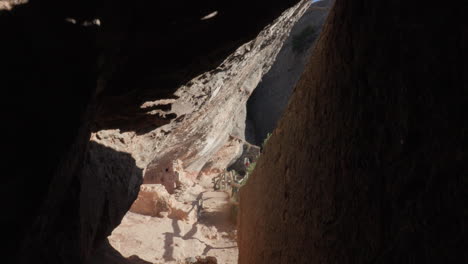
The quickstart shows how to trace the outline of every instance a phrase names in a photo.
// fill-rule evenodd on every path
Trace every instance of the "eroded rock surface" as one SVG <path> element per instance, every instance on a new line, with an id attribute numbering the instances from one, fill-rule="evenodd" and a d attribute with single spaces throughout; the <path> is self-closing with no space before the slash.
<path id="1" fill-rule="evenodd" d="M 267 144 L 249 180 L 240 193 L 239 264 L 299 263 L 467 263 L 468 211 L 465 200 L 468 189 L 467 122 L 465 112 L 468 101 L 466 90 L 466 69 L 468 37 L 465 28 L 460 22 L 468 7 L 460 2 L 442 6 L 411 4 L 406 1 L 336 0 L 307 67 L 296 87 L 285 113 Z M 434 13 L 452 14 L 435 20 Z"/>
<path id="2" fill-rule="evenodd" d="M 183 203 L 177 200 L 171 195 L 169 194 L 164 186 L 159 184 L 144 184 L 140 186 L 140 190 L 137 198 L 132 205 L 129 212 L 156 217 L 167 217 L 178 220 L 184 220 L 191 219 L 196 221 L 198 211 L 193 209 L 194 205 L 190 203 Z M 195 200 L 190 202 L 196 202 Z"/>
<path id="3" fill-rule="evenodd" d="M 313 44 L 319 35 L 333 1 L 329 0 L 322 0 L 312 4 L 294 26 L 284 43 L 273 65 L 270 70 L 263 78 L 249 99 L 247 104 L 249 132 L 246 139 L 253 144 L 261 145 L 266 137 L 270 133 L 276 128 L 277 122 L 286 108 L 289 98 L 306 65 L 312 49 Z"/>
<path id="4" fill-rule="evenodd" d="M 242 144 L 235 139 L 245 140 L 245 110 L 247 100 L 260 81 L 262 77 L 270 68 L 278 52 L 294 23 L 305 11 L 308 3 L 304 2 L 298 6 L 287 11 L 271 25 L 264 29 L 257 38 L 241 47 L 214 70 L 200 76 L 180 88 L 175 94 L 179 98 L 172 104 L 174 110 L 178 117 L 175 122 L 161 128 L 160 131 L 167 131 L 163 139 L 159 141 L 152 141 L 160 151 L 155 152 L 145 171 L 145 183 L 152 183 L 159 177 L 170 170 L 171 162 L 176 159 L 181 160 L 187 173 L 196 177 L 209 161 L 212 168 L 224 168 L 235 160 L 242 152 Z M 232 148 L 234 149 L 221 155 L 222 148 Z M 220 159 L 213 159 L 217 154 L 224 157 Z"/>
<path id="5" fill-rule="evenodd" d="M 110 240 L 114 247 L 126 256 L 133 252 L 143 259 L 158 258 L 167 261 L 179 260 L 186 256 L 193 256 L 215 247 L 210 243 L 200 242 L 198 236 L 206 236 L 202 239 L 215 239 L 222 234 L 215 227 L 224 222 L 230 222 L 230 206 L 225 202 L 229 199 L 226 193 L 203 193 L 195 191 L 198 181 L 207 181 L 212 185 L 211 178 L 225 169 L 241 157 L 253 154 L 257 148 L 245 142 L 245 134 L 246 102 L 264 74 L 269 70 L 284 40 L 295 22 L 305 11 L 309 3 L 304 1 L 283 13 L 279 18 L 261 32 L 258 37 L 240 47 L 217 68 L 197 77 L 179 88 L 175 94 L 176 98 L 145 102 L 141 105 L 142 113 L 170 117 L 166 119 L 167 124 L 153 127 L 145 131 L 109 130 L 100 130 L 92 133 L 92 141 L 131 154 L 134 158 L 137 166 L 144 169 L 144 181 L 138 197 L 121 225 L 115 230 Z M 222 257 L 227 264 L 238 261 L 233 239 L 220 237 L 215 248 L 230 250 L 231 257 Z M 146 232 L 137 228 L 143 228 L 139 214 L 150 216 L 151 223 L 161 225 L 151 235 L 161 241 L 148 241 Z M 205 203 L 198 223 L 188 215 L 198 211 L 198 194 Z M 144 241 L 141 248 L 127 242 L 134 236 L 131 232 L 137 232 L 142 236 L 138 241 Z M 211 201 L 222 204 L 222 208 L 210 206 Z M 97 120 L 108 123 L 112 121 L 98 116 Z M 171 239 L 179 241 L 176 246 L 167 243 Z M 117 240 L 124 241 L 125 247 L 118 246 Z M 168 229 L 164 234 L 160 232 L 166 224 Z M 163 247 L 165 251 L 156 248 L 166 242 Z M 180 228 L 190 233 L 183 235 Z M 158 221 L 153 216 L 164 217 Z M 116 240 L 115 235 L 121 233 L 120 238 Z M 160 190 L 163 185 L 167 193 Z M 171 229 L 174 237 L 169 237 Z M 234 227 L 230 224 L 229 231 Z M 214 197 L 204 197 L 210 194 Z M 171 195 L 177 197 L 177 202 Z M 191 225 L 191 229 L 184 228 Z M 102 115 L 107 116 L 104 111 Z"/>

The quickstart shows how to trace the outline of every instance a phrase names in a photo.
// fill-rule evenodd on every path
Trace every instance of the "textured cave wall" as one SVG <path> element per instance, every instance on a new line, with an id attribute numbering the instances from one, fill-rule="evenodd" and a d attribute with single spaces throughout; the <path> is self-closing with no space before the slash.
<path id="1" fill-rule="evenodd" d="M 468 209 L 466 205 L 468 189 L 467 122 L 465 114 L 468 101 L 466 69 L 468 37 L 462 17 L 468 10 L 466 5 L 459 2 L 438 6 L 405 1 L 349 1 L 337 0 L 332 10 L 305 72 L 296 87 L 285 114 L 270 139 L 247 185 L 241 189 L 239 244 L 240 264 L 282 263 L 468 263 L 467 243 L 468 237 Z"/>
<path id="2" fill-rule="evenodd" d="M 59 11 L 43 9 L 33 3 L 11 7 L 10 11 L 0 9 L 0 74 L 2 126 L 0 134 L 3 139 L 2 148 L 3 153 L 2 170 L 5 176 L 0 194 L 0 200 L 4 201 L 2 207 L 1 225 L 6 228 L 2 232 L 5 242 L 2 250 L 6 262 L 18 263 L 18 253 L 22 241 L 29 236 L 32 223 L 37 219 L 40 207 L 49 191 L 51 182 L 61 160 L 68 154 L 73 155 L 73 160 L 68 165 L 67 174 L 73 176 L 76 164 L 82 161 L 87 139 L 86 129 L 81 129 L 85 110 L 90 99 L 90 95 L 95 87 L 96 70 L 95 63 L 96 52 L 93 42 L 95 30 L 91 28 L 84 29 L 64 22 L 60 17 Z M 60 185 L 59 192 L 68 192 L 70 184 Z M 65 222 L 56 229 L 70 229 Z M 49 248 L 53 252 L 57 248 Z"/>
<path id="3" fill-rule="evenodd" d="M 4 258 L 11 263 L 55 263 L 79 263 L 86 259 L 118 223 L 134 199 L 143 174 L 143 169 L 126 144 L 128 138 L 117 136 L 109 137 L 108 130 L 131 134 L 144 134 L 173 120 L 175 116 L 165 114 L 165 106 L 153 108 L 156 114 L 149 114 L 139 107 L 145 102 L 171 97 L 178 87 L 199 74 L 213 69 L 242 44 L 254 38 L 261 30 L 298 1 L 240 1 L 229 3 L 214 1 L 184 1 L 170 2 L 78 1 L 32 0 L 26 4 L 0 9 L 1 58 L 0 65 L 2 96 L 1 109 L 4 117 L 1 136 L 5 141 L 2 148 L 7 155 L 1 162 L 5 179 L 0 199 L 4 201 L 1 225 L 5 227 L 4 238 L 6 244 Z M 211 20 L 201 22 L 200 18 L 216 9 L 220 14 Z M 94 19 L 100 19 L 100 25 L 83 26 Z M 102 144 L 99 140 L 112 140 L 114 144 Z"/>

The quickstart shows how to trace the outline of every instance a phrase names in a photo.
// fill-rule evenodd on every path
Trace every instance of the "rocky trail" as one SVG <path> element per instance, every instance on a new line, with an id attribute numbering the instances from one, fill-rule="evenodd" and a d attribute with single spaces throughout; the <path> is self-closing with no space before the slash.
<path id="1" fill-rule="evenodd" d="M 192 183 L 186 182 L 172 195 L 168 194 L 162 185 L 156 184 L 146 184 L 142 185 L 139 197 L 128 213 L 124 217 L 121 223 L 108 238 L 109 243 L 106 248 L 101 249 L 101 253 L 88 264 L 101 263 L 134 263 L 138 264 L 157 263 L 219 263 L 232 264 L 237 263 L 238 253 L 236 238 L 236 228 L 233 214 L 233 206 L 230 200 L 230 195 L 225 191 L 214 191 L 213 186 L 213 177 L 205 176 Z M 115 257 L 116 253 L 126 258 L 127 262 L 122 262 L 122 258 Z"/>

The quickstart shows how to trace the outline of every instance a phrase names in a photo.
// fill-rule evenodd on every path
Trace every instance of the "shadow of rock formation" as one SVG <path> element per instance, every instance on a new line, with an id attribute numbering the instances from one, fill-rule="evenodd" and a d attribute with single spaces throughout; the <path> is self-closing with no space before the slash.
<path id="1" fill-rule="evenodd" d="M 86 155 L 80 164 L 74 168 L 74 173 L 70 175 L 64 173 L 70 170 L 70 163 L 66 163 L 61 167 L 50 185 L 50 191 L 45 202 L 40 209 L 40 213 L 32 229 L 28 231 L 28 237 L 23 245 L 23 250 L 31 253 L 22 256 L 24 263 L 30 263 L 34 261 L 41 263 L 52 263 L 56 261 L 63 263 L 70 263 L 70 260 L 83 261 L 89 257 L 93 249 L 97 248 L 120 222 L 136 197 L 142 181 L 142 170 L 135 165 L 135 161 L 129 154 L 116 151 L 91 141 L 88 145 Z M 50 248 L 56 248 L 54 255 L 49 252 Z"/>
<path id="2" fill-rule="evenodd" d="M 258 86 L 254 91 L 247 104 L 247 126 L 246 137 L 248 142 L 260 146 L 268 134 L 272 132 L 285 109 L 294 88 L 306 66 L 306 64 L 311 53 L 313 44 L 318 37 L 332 4 L 333 0 L 322 0 L 312 4 L 291 30 L 280 51 L 275 62 L 270 70 L 262 79 Z"/>

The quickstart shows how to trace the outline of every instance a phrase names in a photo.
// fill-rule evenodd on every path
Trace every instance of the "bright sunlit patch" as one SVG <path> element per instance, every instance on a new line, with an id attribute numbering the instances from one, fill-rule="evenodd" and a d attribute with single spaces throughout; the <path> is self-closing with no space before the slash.
<path id="1" fill-rule="evenodd" d="M 201 20 L 207 20 L 212 18 L 218 15 L 218 11 L 215 11 L 201 18 Z"/>
<path id="2" fill-rule="evenodd" d="M 94 19 L 93 22 L 96 26 L 100 26 L 101 24 L 101 23 L 100 19 Z"/>
<path id="3" fill-rule="evenodd" d="M 4 1 L 0 1 L 0 10 L 10 10 L 14 8 L 15 6 L 20 5 L 27 4 L 29 0 L 2 0 Z"/>
<path id="4" fill-rule="evenodd" d="M 142 104 L 140 107 L 142 109 L 153 107 L 160 105 L 165 105 L 172 104 L 177 100 L 173 99 L 163 99 L 159 100 L 153 101 L 148 101 Z"/>
<path id="5" fill-rule="evenodd" d="M 65 21 L 69 23 L 76 24 L 77 20 L 76 22 L 76 19 L 72 18 L 65 18 Z"/>
<path id="6" fill-rule="evenodd" d="M 99 20 L 98 18 L 91 20 L 82 21 L 80 22 L 76 20 L 78 19 L 71 18 L 65 18 L 65 21 L 72 24 L 76 24 L 87 27 L 90 26 L 100 26 L 101 24 L 100 18 Z"/>
<path id="7" fill-rule="evenodd" d="M 101 24 L 101 23 L 100 19 L 96 19 L 98 18 L 94 19 L 90 21 L 85 21 L 81 24 L 84 26 L 100 26 Z"/>

